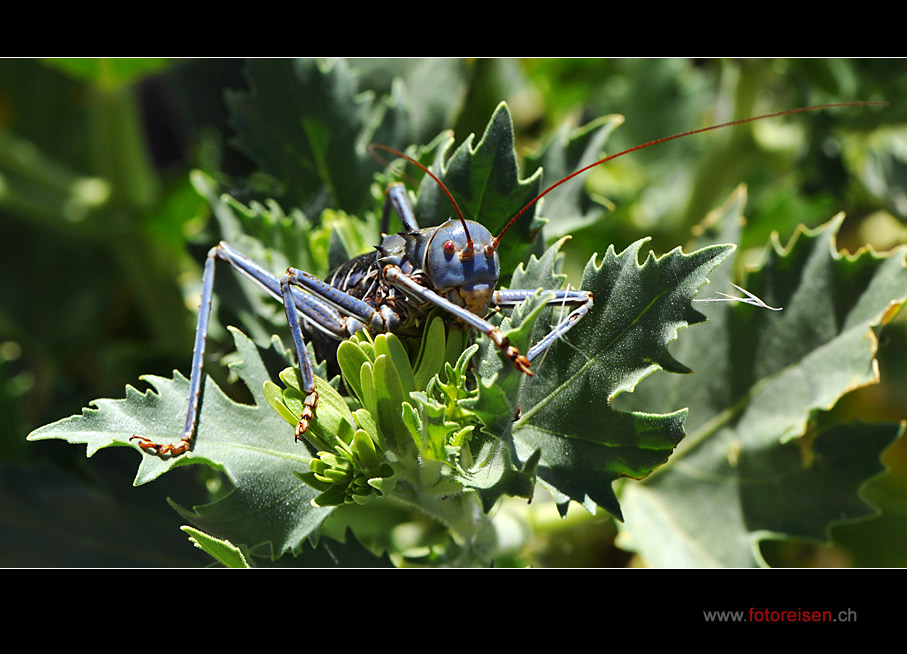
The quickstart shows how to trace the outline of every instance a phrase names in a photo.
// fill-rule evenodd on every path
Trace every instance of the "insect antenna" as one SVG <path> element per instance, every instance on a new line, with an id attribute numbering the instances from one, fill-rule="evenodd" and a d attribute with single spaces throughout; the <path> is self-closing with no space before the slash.
<path id="1" fill-rule="evenodd" d="M 426 166 L 412 157 L 407 155 L 402 152 L 391 147 L 376 143 L 372 143 L 367 146 L 367 149 L 372 156 L 376 156 L 373 151 L 377 149 L 388 152 L 406 160 L 419 168 L 433 179 L 437 183 L 447 196 L 454 208 L 462 224 L 467 240 L 467 245 L 461 253 L 461 258 L 466 259 L 471 258 L 474 254 L 474 245 L 472 240 L 463 214 L 452 194 L 444 183 Z"/>
<path id="2" fill-rule="evenodd" d="M 696 134 L 765 119 L 799 113 L 833 108 L 867 106 L 886 106 L 888 102 L 876 101 L 854 101 L 852 102 L 833 103 L 786 110 L 727 122 L 684 132 L 661 138 L 641 144 L 612 155 L 607 156 L 572 173 L 549 187 L 543 191 L 526 205 L 510 220 L 493 240 L 490 246 L 493 249 L 497 249 L 503 236 L 521 215 L 543 197 L 562 184 L 594 167 L 629 153 L 669 141 Z"/>
<path id="3" fill-rule="evenodd" d="M 389 169 L 397 176 L 402 179 L 408 184 L 413 187 L 418 186 L 419 182 L 413 177 L 405 172 L 405 168 L 400 170 L 394 169 L 392 164 L 397 163 L 377 153 L 377 150 L 381 144 L 371 143 L 366 147 L 367 151 L 372 158 L 383 167 Z"/>

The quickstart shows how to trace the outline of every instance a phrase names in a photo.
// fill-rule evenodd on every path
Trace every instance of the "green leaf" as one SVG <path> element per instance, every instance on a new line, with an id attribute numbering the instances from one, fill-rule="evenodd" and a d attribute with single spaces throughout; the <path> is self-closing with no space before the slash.
<path id="1" fill-rule="evenodd" d="M 286 551 L 296 549 L 304 539 L 314 533 L 329 511 L 312 506 L 311 501 L 318 493 L 298 479 L 293 472 L 307 470 L 311 456 L 303 444 L 294 442 L 293 428 L 268 406 L 263 383 L 270 378 L 260 352 L 246 336 L 233 328 L 233 334 L 240 360 L 232 366 L 252 394 L 254 405 L 235 403 L 209 378 L 205 382 L 196 440 L 189 452 L 179 457 L 163 459 L 142 453 L 134 484 L 144 484 L 177 467 L 201 463 L 226 472 L 235 489 L 221 501 L 187 510 L 171 502 L 182 515 L 208 533 L 252 548 L 268 542 L 275 558 Z M 79 416 L 67 418 L 32 432 L 28 440 L 59 439 L 86 444 L 88 457 L 103 447 L 118 446 L 139 447 L 128 440 L 135 433 L 163 442 L 179 439 L 185 415 L 188 394 L 188 380 L 177 373 L 173 379 L 145 376 L 156 392 L 141 393 L 127 386 L 125 400 L 97 400 Z M 263 352 L 271 359 L 288 364 L 286 352 L 282 349 Z"/>
<path id="2" fill-rule="evenodd" d="M 477 457 L 479 464 L 471 469 L 465 485 L 478 493 L 482 503 L 483 510 L 488 514 L 502 496 L 521 497 L 531 500 L 534 494 L 537 477 L 537 467 L 542 450 L 536 450 L 522 466 L 514 461 L 507 444 L 500 440 L 488 440 Z"/>
<path id="3" fill-rule="evenodd" d="M 372 140 L 402 148 L 409 140 L 408 116 L 401 110 L 398 97 L 377 104 L 373 94 L 359 92 L 357 75 L 342 60 L 326 62 L 309 59 L 254 59 L 249 61 L 246 70 L 250 91 L 228 93 L 227 98 L 238 137 L 238 146 L 257 162 L 261 170 L 280 180 L 286 190 L 283 200 L 288 206 L 299 207 L 307 216 L 317 216 L 326 208 L 340 209 L 353 213 L 360 213 L 371 205 L 370 186 L 372 176 L 380 166 L 366 153 L 366 147 Z"/>
<path id="4" fill-rule="evenodd" d="M 375 347 L 376 355 L 385 355 L 392 361 L 392 369 L 396 370 L 402 390 L 401 399 L 405 399 L 410 392 L 422 389 L 417 389 L 413 372 L 408 356 L 400 340 L 396 336 L 380 334 L 375 339 Z"/>
<path id="5" fill-rule="evenodd" d="M 439 316 L 429 320 L 426 328 L 416 366 L 414 370 L 414 377 L 413 381 L 415 389 L 422 390 L 426 388 L 432 377 L 439 373 L 444 362 L 445 348 L 445 330 L 443 321 Z"/>
<path id="6" fill-rule="evenodd" d="M 552 184 L 602 158 L 604 145 L 613 130 L 625 121 L 620 115 L 601 116 L 577 129 L 566 123 L 556 133 L 544 151 L 528 159 L 539 164 L 544 171 L 544 178 L 547 184 Z M 545 196 L 543 208 L 544 214 L 552 218 L 545 227 L 545 234 L 548 239 L 565 236 L 601 219 L 606 211 L 605 207 L 591 200 L 580 179 L 568 184 L 556 192 Z"/>
<path id="7" fill-rule="evenodd" d="M 732 444 L 729 451 L 717 453 L 721 441 L 717 439 L 710 460 L 684 457 L 650 480 L 627 489 L 620 495 L 627 519 L 620 545 L 638 551 L 647 564 L 660 567 L 746 567 L 765 564 L 758 544 L 765 539 L 801 538 L 820 543 L 828 541 L 828 529 L 840 521 L 870 516 L 875 513 L 858 492 L 866 482 L 884 471 L 880 456 L 902 432 L 901 425 L 853 423 L 805 435 L 802 442 L 781 442 L 761 451 L 746 444 Z"/>
<path id="8" fill-rule="evenodd" d="M 861 496 L 880 509 L 880 514 L 872 518 L 834 525 L 832 529 L 833 543 L 845 548 L 852 557 L 853 567 L 905 567 L 907 563 L 907 551 L 901 546 L 907 539 L 907 478 L 904 474 L 904 466 L 907 459 L 904 455 L 907 450 L 907 439 L 903 439 L 905 423 L 901 422 L 902 431 L 899 440 L 885 452 L 882 462 L 890 466 L 886 473 L 861 487 Z"/>
<path id="9" fill-rule="evenodd" d="M 343 542 L 328 537 L 319 539 L 316 546 L 310 543 L 304 544 L 299 553 L 292 557 L 285 557 L 275 564 L 275 567 L 329 568 L 391 568 L 395 567 L 386 552 L 379 557 L 361 544 L 351 531 L 346 530 Z"/>
<path id="10" fill-rule="evenodd" d="M 231 568 L 248 568 L 250 567 L 241 550 L 228 541 L 214 538 L 203 532 L 188 526 L 184 526 L 180 528 L 189 535 L 189 539 L 195 546 L 209 554 L 226 567 Z"/>
<path id="11" fill-rule="evenodd" d="M 466 94 L 469 78 L 468 61 L 457 58 L 368 58 L 349 60 L 350 65 L 360 71 L 363 85 L 381 91 L 390 90 L 403 96 L 407 112 L 411 116 L 412 128 L 411 142 L 423 142 L 432 138 L 455 122 L 463 104 L 469 100 Z"/>
<path id="12" fill-rule="evenodd" d="M 640 380 L 659 368 L 680 374 L 690 370 L 671 355 L 667 347 L 682 327 L 703 321 L 705 316 L 691 308 L 690 302 L 711 271 L 734 250 L 730 245 L 710 246 L 685 255 L 679 248 L 657 259 L 651 252 L 643 264 L 637 262 L 644 240 L 640 240 L 618 255 L 612 245 L 600 263 L 593 258 L 586 267 L 582 288 L 594 293 L 594 310 L 534 362 L 535 375 L 523 382 L 519 400 L 523 415 L 513 424 L 513 440 L 518 460 L 528 461 L 538 449 L 542 451 L 537 474 L 553 490 L 562 514 L 566 512 L 568 500 L 573 499 L 591 510 L 598 504 L 620 519 L 621 510 L 611 485 L 619 477 L 643 478 L 666 460 L 683 436 L 684 409 L 658 415 L 649 411 L 619 412 L 610 403 L 616 395 L 632 391 Z M 550 279 L 553 254 L 547 252 L 543 264 L 531 260 L 528 272 L 518 280 L 529 283 L 531 278 Z"/>
<path id="13" fill-rule="evenodd" d="M 762 267 L 750 274 L 744 286 L 772 306 L 784 307 L 782 312 L 763 311 L 743 304 L 713 303 L 705 305 L 710 321 L 696 330 L 676 350 L 697 369 L 698 383 L 680 385 L 670 379 L 655 379 L 642 385 L 634 401 L 653 406 L 681 403 L 689 405 L 688 437 L 668 465 L 642 483 L 626 485 L 620 498 L 625 509 L 624 544 L 637 550 L 648 564 L 659 566 L 750 566 L 763 562 L 757 545 L 765 538 L 802 538 L 825 541 L 831 523 L 871 515 L 874 511 L 859 495 L 860 486 L 883 470 L 878 456 L 898 435 L 898 425 L 828 425 L 811 423 L 848 391 L 879 381 L 875 360 L 878 327 L 891 319 L 907 296 L 907 273 L 904 247 L 885 256 L 866 250 L 850 256 L 838 252 L 834 241 L 842 216 L 813 231 L 800 230 L 786 249 L 774 240 Z M 738 192 L 724 208 L 718 222 L 736 230 L 744 196 Z"/>
<path id="14" fill-rule="evenodd" d="M 362 384 L 361 372 L 363 365 L 370 365 L 371 361 L 362 349 L 352 341 L 348 340 L 341 343 L 338 348 L 337 353 L 338 362 L 344 377 L 346 386 L 362 404 L 368 408 Z"/>
<path id="15" fill-rule="evenodd" d="M 520 411 L 520 394 L 525 375 L 516 369 L 512 364 L 489 339 L 483 337 L 480 341 L 481 349 L 477 366 L 479 373 L 479 398 L 464 400 L 463 404 L 479 416 L 483 424 L 483 432 L 498 438 L 505 437 L 511 431 L 511 423 Z M 502 321 L 500 328 L 504 336 L 521 352 L 527 352 L 530 346 L 532 330 L 541 316 L 549 311 L 546 303 L 550 296 L 540 291 L 515 308 L 511 315 Z"/>

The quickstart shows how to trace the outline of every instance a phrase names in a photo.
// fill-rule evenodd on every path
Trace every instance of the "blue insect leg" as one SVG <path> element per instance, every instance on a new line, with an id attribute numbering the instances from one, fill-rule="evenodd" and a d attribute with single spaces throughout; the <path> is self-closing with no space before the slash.
<path id="1" fill-rule="evenodd" d="M 387 187 L 380 228 L 382 234 L 387 234 L 389 227 L 391 209 L 395 210 L 401 220 L 405 231 L 411 232 L 418 231 L 419 227 L 409 200 L 405 186 L 401 183 L 393 183 Z"/>
<path id="2" fill-rule="evenodd" d="M 160 444 L 142 435 L 134 434 L 129 441 L 138 440 L 141 449 L 161 456 L 178 456 L 187 451 L 191 445 L 196 431 L 201 389 L 203 363 L 212 302 L 215 262 L 218 257 L 217 246 L 209 251 L 205 264 L 202 283 L 202 293 L 195 335 L 195 339 L 191 367 L 187 413 L 180 439 L 168 444 Z"/>
<path id="3" fill-rule="evenodd" d="M 303 339 L 299 316 L 294 303 L 292 287 L 287 275 L 281 281 L 281 291 L 285 310 L 296 352 L 300 376 L 299 381 L 301 389 L 306 395 L 303 408 L 295 430 L 295 438 L 298 442 L 301 436 L 308 428 L 309 422 L 314 419 L 314 412 L 318 398 L 313 373 Z"/>
<path id="4" fill-rule="evenodd" d="M 329 304 L 296 288 L 288 287 L 287 293 L 282 293 L 280 280 L 222 241 L 208 252 L 202 282 L 202 295 L 195 335 L 195 342 L 190 369 L 189 396 L 185 423 L 179 440 L 166 444 L 161 444 L 143 435 L 135 434 L 129 440 L 136 440 L 142 450 L 161 456 L 178 456 L 189 450 L 196 434 L 203 375 L 204 356 L 212 303 L 216 261 L 225 262 L 274 297 L 284 303 L 285 309 L 288 303 L 296 310 L 287 312 L 295 317 L 295 323 L 299 324 L 299 313 L 305 316 L 311 324 L 337 339 L 346 338 L 355 326 L 349 324 L 348 319 Z M 302 382 L 307 388 L 314 389 L 314 382 L 306 383 L 304 373 Z M 293 320 L 289 319 L 290 325 L 293 331 Z M 297 348 L 297 360 L 301 356 Z M 311 366 L 308 374 L 311 378 Z M 304 347 L 301 352 L 305 355 Z"/>
<path id="5" fill-rule="evenodd" d="M 294 268 L 288 268 L 285 280 L 290 284 L 305 289 L 344 314 L 357 320 L 374 332 L 382 332 L 395 325 L 393 321 L 388 322 L 388 314 L 380 312 L 367 303 L 353 296 L 330 285 L 311 274 Z"/>
<path id="6" fill-rule="evenodd" d="M 380 312 L 367 303 L 333 287 L 309 273 L 290 267 L 280 284 L 285 309 L 299 363 L 301 388 L 306 394 L 303 411 L 295 431 L 297 441 L 308 428 L 309 422 L 314 419 L 314 413 L 318 397 L 313 375 L 304 344 L 303 335 L 293 296 L 294 287 L 300 287 L 312 294 L 304 297 L 317 297 L 319 304 L 324 303 L 331 305 L 331 311 L 340 310 L 347 320 L 353 320 L 356 327 L 366 327 L 375 332 L 386 332 L 399 325 L 401 318 L 387 305 Z"/>
<path id="7" fill-rule="evenodd" d="M 553 292 L 554 296 L 549 300 L 548 304 L 574 305 L 581 304 L 575 309 L 540 341 L 530 348 L 526 356 L 528 360 L 532 361 L 577 324 L 584 317 L 588 314 L 593 305 L 593 297 L 591 292 L 578 290 L 558 290 Z M 503 290 L 494 292 L 493 297 L 494 302 L 500 306 L 514 306 L 535 294 L 536 290 Z"/>

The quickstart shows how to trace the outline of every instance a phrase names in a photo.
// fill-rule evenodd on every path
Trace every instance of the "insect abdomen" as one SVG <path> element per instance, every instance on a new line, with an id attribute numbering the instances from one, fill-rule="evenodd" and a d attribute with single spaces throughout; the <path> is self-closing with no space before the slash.
<path id="1" fill-rule="evenodd" d="M 330 285 L 355 297 L 364 300 L 373 293 L 373 288 L 378 279 L 378 272 L 376 264 L 378 253 L 374 251 L 358 256 L 343 264 L 329 273 L 325 281 Z"/>

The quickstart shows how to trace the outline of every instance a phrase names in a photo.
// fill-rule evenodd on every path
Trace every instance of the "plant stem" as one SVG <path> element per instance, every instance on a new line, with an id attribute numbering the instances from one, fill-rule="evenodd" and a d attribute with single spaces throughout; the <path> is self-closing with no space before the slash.
<path id="1" fill-rule="evenodd" d="M 421 493 L 407 483 L 398 487 L 394 494 L 396 498 L 415 508 L 445 525 L 450 531 L 452 538 L 463 549 L 448 564 L 458 567 L 486 566 L 490 564 L 493 556 L 494 533 L 490 518 L 483 512 L 478 496 L 474 493 L 460 493 L 453 495 L 441 495 L 430 493 Z"/>

